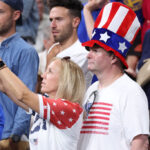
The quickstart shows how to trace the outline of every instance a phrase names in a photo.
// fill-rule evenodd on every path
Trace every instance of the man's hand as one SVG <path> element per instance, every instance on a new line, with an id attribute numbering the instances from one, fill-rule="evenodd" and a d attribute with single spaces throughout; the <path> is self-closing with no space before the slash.
<path id="1" fill-rule="evenodd" d="M 88 0 L 88 3 L 84 6 L 90 11 L 91 11 L 101 8 L 106 5 L 109 1 L 110 0 Z"/>

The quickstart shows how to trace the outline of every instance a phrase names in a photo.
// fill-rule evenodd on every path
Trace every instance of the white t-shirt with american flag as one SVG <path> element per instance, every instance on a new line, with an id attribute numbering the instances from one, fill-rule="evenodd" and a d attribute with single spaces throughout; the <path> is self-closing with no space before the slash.
<path id="1" fill-rule="evenodd" d="M 140 134 L 149 134 L 149 117 L 147 99 L 144 92 L 138 84 L 132 80 L 125 74 L 115 81 L 109 86 L 100 90 L 98 90 L 98 86 L 99 82 L 94 83 L 88 90 L 85 97 L 85 104 L 86 108 L 90 108 L 89 112 L 87 117 L 83 123 L 79 142 L 78 146 L 78 150 L 130 150 L 131 143 L 134 137 Z M 95 92 L 93 91 L 97 91 L 96 97 L 94 94 L 90 94 Z M 93 104 L 91 108 L 89 104 Z M 95 101 L 91 100 L 95 98 Z"/>
<path id="2" fill-rule="evenodd" d="M 49 99 L 43 96 L 39 95 L 40 110 L 40 114 L 35 113 L 35 117 L 33 125 L 31 129 L 29 137 L 30 147 L 31 150 L 77 150 L 77 143 L 79 138 L 80 132 L 82 125 L 83 119 L 83 111 L 79 104 L 70 102 L 71 101 L 61 99 L 53 100 L 54 99 Z"/>

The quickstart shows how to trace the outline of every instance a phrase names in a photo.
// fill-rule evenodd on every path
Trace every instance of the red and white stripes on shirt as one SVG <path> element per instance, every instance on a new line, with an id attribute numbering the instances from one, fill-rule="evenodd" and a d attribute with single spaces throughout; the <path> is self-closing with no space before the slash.
<path id="1" fill-rule="evenodd" d="M 107 135 L 108 133 L 109 127 L 110 115 L 112 108 L 112 104 L 101 102 L 94 102 L 91 108 L 87 118 L 83 123 L 82 130 L 81 129 L 81 134 L 103 134 Z"/>

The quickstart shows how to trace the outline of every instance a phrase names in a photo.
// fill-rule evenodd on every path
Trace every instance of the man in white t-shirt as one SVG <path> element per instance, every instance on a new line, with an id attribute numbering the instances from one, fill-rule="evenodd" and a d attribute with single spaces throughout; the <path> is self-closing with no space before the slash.
<path id="1" fill-rule="evenodd" d="M 103 8 L 95 22 L 92 38 L 90 41 L 83 43 L 83 46 L 86 46 L 90 51 L 88 55 L 88 69 L 97 75 L 98 81 L 89 87 L 85 96 L 84 106 L 86 111 L 86 115 L 83 124 L 82 128 L 79 142 L 78 146 L 78 150 L 148 150 L 149 121 L 149 117 L 147 99 L 145 94 L 139 85 L 134 81 L 126 74 L 124 73 L 124 69 L 128 68 L 125 58 L 126 55 L 130 46 L 134 40 L 140 28 L 140 24 L 135 13 L 131 9 L 124 5 L 117 2 L 107 4 L 104 8 Z"/>
<path id="2" fill-rule="evenodd" d="M 48 65 L 52 57 L 59 57 L 70 56 L 73 61 L 81 67 L 84 73 L 87 87 L 91 84 L 92 79 L 93 75 L 87 68 L 87 56 L 88 52 L 86 50 L 81 44 L 78 38 L 77 33 L 77 29 L 81 19 L 81 11 L 83 7 L 81 2 L 78 0 L 72 0 L 68 1 L 64 0 L 58 1 L 60 0 L 49 0 L 49 6 L 50 10 L 49 17 L 51 24 L 50 26 L 52 34 L 54 38 L 55 44 L 49 50 L 47 57 L 47 65 Z"/>

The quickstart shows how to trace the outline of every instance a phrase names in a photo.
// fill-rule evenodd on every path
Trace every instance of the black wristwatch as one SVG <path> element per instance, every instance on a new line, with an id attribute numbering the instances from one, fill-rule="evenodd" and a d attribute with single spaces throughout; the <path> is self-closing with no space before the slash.
<path id="1" fill-rule="evenodd" d="M 21 138 L 20 136 L 16 135 L 12 135 L 11 138 L 14 143 L 19 142 Z"/>
<path id="2" fill-rule="evenodd" d="M 0 68 L 2 68 L 6 65 L 5 64 L 1 59 L 0 61 Z"/>

